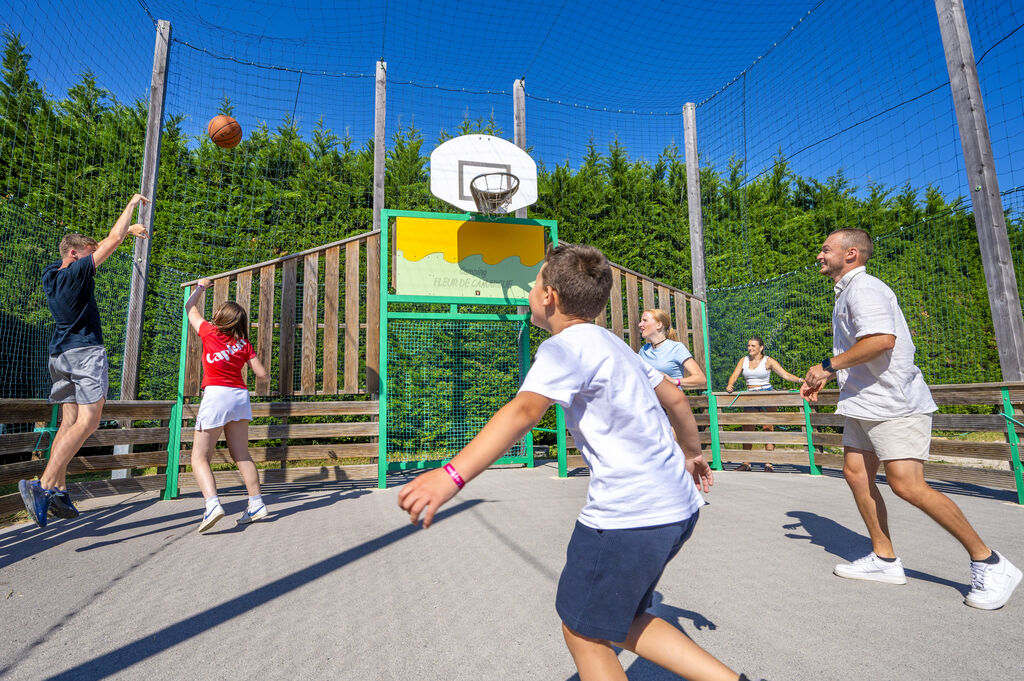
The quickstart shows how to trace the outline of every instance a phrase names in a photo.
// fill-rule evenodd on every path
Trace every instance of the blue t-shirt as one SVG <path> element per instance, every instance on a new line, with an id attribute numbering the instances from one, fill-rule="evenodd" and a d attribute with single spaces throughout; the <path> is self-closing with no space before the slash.
<path id="1" fill-rule="evenodd" d="M 49 345 L 49 354 L 54 356 L 74 348 L 103 345 L 100 317 L 94 294 L 94 281 L 95 267 L 91 253 L 62 269 L 60 261 L 52 263 L 43 270 L 42 283 L 48 306 L 55 321 L 56 327 Z"/>
<path id="2" fill-rule="evenodd" d="M 680 342 L 667 339 L 656 348 L 648 343 L 643 345 L 638 353 L 641 358 L 653 367 L 674 379 L 681 379 L 685 377 L 683 366 L 684 362 L 693 357 L 687 348 Z"/>

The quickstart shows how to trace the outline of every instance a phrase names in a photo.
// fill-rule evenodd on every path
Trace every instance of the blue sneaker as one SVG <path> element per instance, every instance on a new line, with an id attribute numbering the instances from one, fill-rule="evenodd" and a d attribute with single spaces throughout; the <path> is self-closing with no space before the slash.
<path id="1" fill-rule="evenodd" d="M 20 480 L 18 486 L 26 509 L 31 519 L 41 528 L 45 528 L 47 523 L 47 515 L 52 495 L 52 491 L 43 489 L 38 480 Z"/>
<path id="2" fill-rule="evenodd" d="M 58 490 L 51 495 L 49 513 L 57 518 L 66 519 L 72 519 L 79 516 L 79 512 L 72 503 L 69 493 L 65 490 Z"/>

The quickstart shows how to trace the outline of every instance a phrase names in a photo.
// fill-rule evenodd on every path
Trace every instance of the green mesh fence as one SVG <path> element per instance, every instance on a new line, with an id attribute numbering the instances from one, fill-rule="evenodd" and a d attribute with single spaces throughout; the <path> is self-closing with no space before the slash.
<path id="1" fill-rule="evenodd" d="M 521 380 L 518 348 L 522 322 L 451 320 L 415 320 L 402 319 L 388 321 L 387 424 L 387 448 L 389 461 L 432 460 L 451 458 L 478 433 L 496 411 L 516 394 Z M 509 455 L 521 455 L 525 450 L 521 441 L 510 450 Z"/>

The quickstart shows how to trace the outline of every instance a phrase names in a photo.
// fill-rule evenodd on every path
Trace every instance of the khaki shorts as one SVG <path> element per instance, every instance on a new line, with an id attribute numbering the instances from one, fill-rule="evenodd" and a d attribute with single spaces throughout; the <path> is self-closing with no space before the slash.
<path id="1" fill-rule="evenodd" d="M 49 358 L 48 368 L 53 383 L 49 400 L 50 404 L 65 403 L 92 404 L 107 397 L 109 384 L 107 355 L 104 346 L 88 346 L 71 349 Z"/>
<path id="2" fill-rule="evenodd" d="M 873 452 L 882 461 L 913 458 L 927 461 L 929 457 L 932 418 L 930 414 L 918 414 L 909 416 L 887 420 L 864 420 L 846 416 L 842 442 L 843 446 L 863 451 Z"/>

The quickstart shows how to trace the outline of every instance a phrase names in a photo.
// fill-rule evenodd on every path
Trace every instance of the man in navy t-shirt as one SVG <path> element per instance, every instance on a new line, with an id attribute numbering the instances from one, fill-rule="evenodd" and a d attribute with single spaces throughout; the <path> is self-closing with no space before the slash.
<path id="1" fill-rule="evenodd" d="M 41 527 L 46 527 L 48 511 L 61 518 L 72 518 L 78 515 L 66 489 L 67 466 L 86 440 L 98 427 L 108 388 L 108 365 L 97 304 L 94 295 L 96 270 L 130 234 L 139 238 L 148 238 L 147 229 L 141 224 L 129 224 L 132 214 L 140 203 L 148 203 L 148 199 L 137 194 L 132 197 L 106 238 L 98 243 L 92 238 L 79 234 L 67 234 L 59 246 L 61 260 L 50 264 L 43 271 L 42 284 L 56 327 L 50 343 L 48 368 L 53 382 L 49 402 L 62 405 L 61 424 L 52 444 L 50 458 L 39 480 L 20 480 L 19 489 L 30 517 Z"/>

